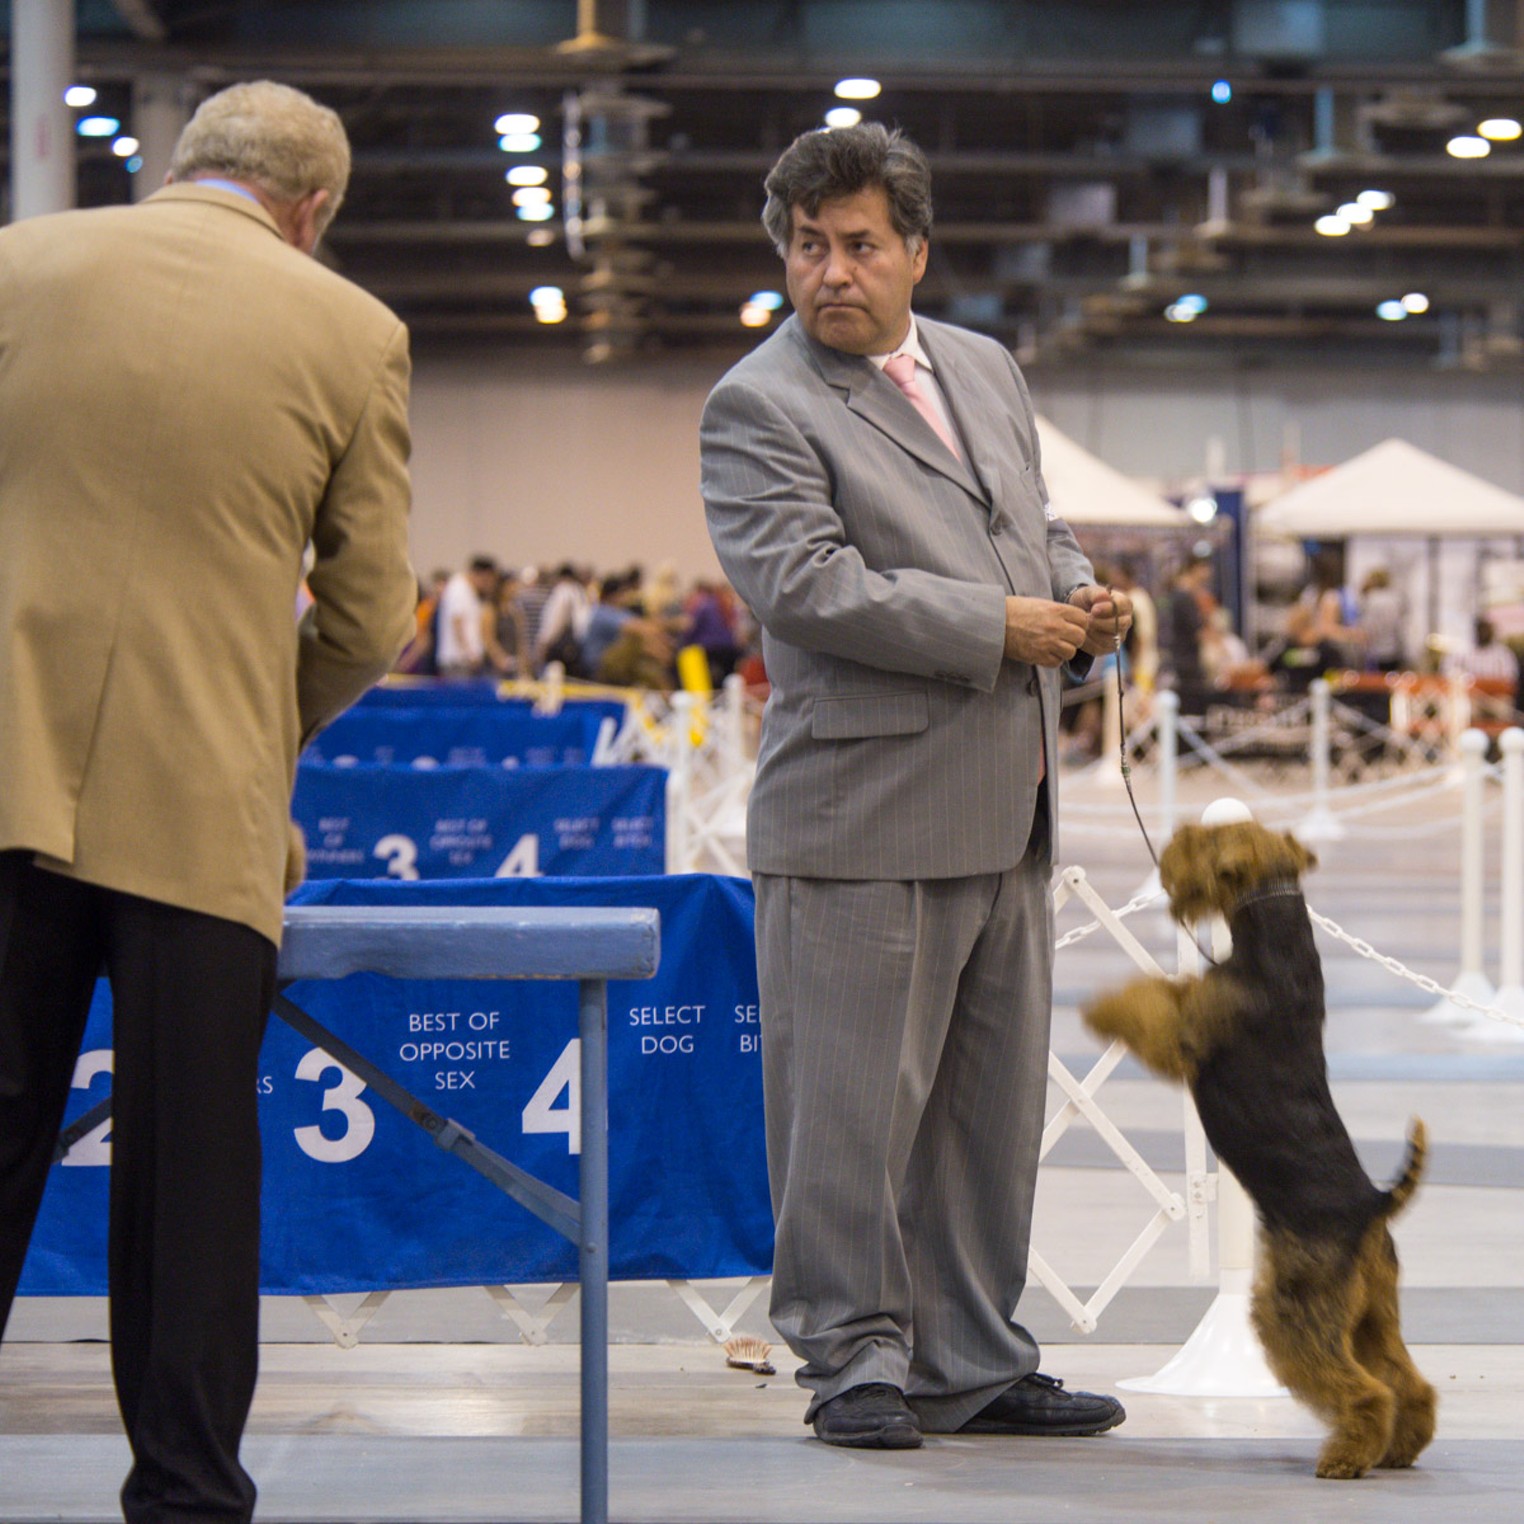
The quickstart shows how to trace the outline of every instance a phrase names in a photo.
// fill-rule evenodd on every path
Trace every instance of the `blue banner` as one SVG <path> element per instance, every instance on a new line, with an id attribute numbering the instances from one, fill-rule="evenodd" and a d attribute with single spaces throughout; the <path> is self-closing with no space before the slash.
<path id="1" fill-rule="evenodd" d="M 765 1166 L 751 888 L 742 880 L 695 875 L 617 880 L 511 880 L 439 884 L 335 882 L 305 885 L 295 898 L 304 903 L 655 907 L 662 920 L 662 963 L 656 978 L 609 985 L 611 1271 L 617 1279 L 725 1277 L 768 1272 L 773 1235 Z M 463 1164 L 275 1017 L 271 1019 L 259 1080 L 264 1159 L 262 1289 L 280 1295 L 575 1279 L 577 1250 Z M 575 984 L 519 981 L 395 981 L 362 975 L 291 986 L 290 997 L 437 1111 L 471 1129 L 488 1146 L 575 1198 L 581 1123 Z M 29 1295 L 104 1294 L 109 1122 L 53 1170 L 20 1289 Z M 68 1116 L 76 1117 L 110 1089 L 110 1001 L 103 984 L 92 1011 Z"/>
<path id="2" fill-rule="evenodd" d="M 467 680 L 392 679 L 362 695 L 352 708 L 365 711 L 390 708 L 479 708 L 527 715 L 536 712 L 534 699 L 516 696 L 500 697 L 496 681 Z M 560 712 L 584 711 L 623 720 L 626 707 L 621 699 L 567 695 Z"/>
<path id="3" fill-rule="evenodd" d="M 661 873 L 665 866 L 665 771 L 644 766 L 503 769 L 473 766 L 426 769 L 366 763 L 346 767 L 305 761 L 299 765 L 292 814 L 306 836 L 309 879 L 387 877 L 402 880 L 451 878 L 632 876 Z"/>
<path id="4" fill-rule="evenodd" d="M 432 767 L 443 765 L 524 766 L 583 766 L 593 764 L 602 726 L 607 728 L 605 744 L 612 744 L 620 721 L 590 708 L 567 709 L 555 715 L 537 715 L 525 709 L 481 706 L 462 708 L 354 708 L 339 717 L 307 746 L 302 759 L 345 765 L 361 762 Z"/>

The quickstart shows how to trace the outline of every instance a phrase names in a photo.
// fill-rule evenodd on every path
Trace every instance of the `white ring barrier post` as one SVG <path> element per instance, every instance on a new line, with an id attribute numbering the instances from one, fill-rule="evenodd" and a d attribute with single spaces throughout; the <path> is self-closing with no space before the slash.
<path id="1" fill-rule="evenodd" d="M 1157 752 L 1157 774 L 1159 795 L 1158 850 L 1162 849 L 1173 833 L 1175 825 L 1178 775 L 1178 726 L 1179 696 L 1174 690 L 1166 689 L 1155 694 L 1155 729 Z M 1156 896 L 1162 892 L 1158 869 L 1155 865 L 1134 894 L 1134 898 L 1145 895 Z"/>
<path id="2" fill-rule="evenodd" d="M 1240 1184 L 1218 1160 L 1217 1191 L 1219 1291 L 1210 1308 L 1184 1345 L 1154 1376 L 1119 1380 L 1118 1387 L 1147 1393 L 1188 1396 L 1267 1398 L 1289 1395 L 1269 1370 L 1249 1316 L 1254 1257 L 1255 1226 L 1253 1206 Z M 1251 819 L 1253 814 L 1237 799 L 1219 799 L 1204 810 L 1201 823 L 1210 826 Z M 1213 957 L 1221 959 L 1232 949 L 1227 925 L 1219 919 L 1212 926 Z"/>
<path id="3" fill-rule="evenodd" d="M 685 873 L 693 870 L 692 827 L 690 818 L 692 799 L 692 737 L 694 697 L 691 693 L 680 691 L 673 694 L 667 741 L 668 777 L 666 791 L 667 828 L 666 839 L 666 873 Z"/>
<path id="4" fill-rule="evenodd" d="M 535 707 L 538 713 L 553 715 L 560 713 L 564 704 L 565 688 L 565 669 L 562 663 L 555 660 L 546 665 L 541 675 L 542 691 L 539 701 Z"/>
<path id="5" fill-rule="evenodd" d="M 1461 971 L 1447 986 L 1457 993 L 1484 1005 L 1492 1001 L 1494 990 L 1484 971 L 1484 829 L 1483 814 L 1484 760 L 1488 745 L 1487 736 L 1477 728 L 1468 728 L 1460 737 L 1463 806 L 1461 840 Z M 1428 1024 L 1470 1025 L 1475 1014 L 1444 997 L 1418 1018 Z"/>
<path id="6" fill-rule="evenodd" d="M 1102 683 L 1102 714 L 1099 764 L 1091 775 L 1097 784 L 1107 787 L 1120 788 L 1125 784 L 1121 766 L 1121 753 L 1123 726 L 1120 697 L 1115 672 L 1108 667 Z"/>
<path id="7" fill-rule="evenodd" d="M 1499 742 L 1503 760 L 1503 808 L 1500 913 L 1500 954 L 1499 987 L 1490 1003 L 1512 1016 L 1524 1018 L 1524 729 L 1511 727 L 1502 733 Z M 1524 1042 L 1524 1027 L 1481 1015 L 1461 1034 L 1468 1038 L 1515 1045 Z"/>
<path id="8" fill-rule="evenodd" d="M 1160 825 L 1161 841 L 1167 841 L 1173 833 L 1175 823 L 1178 776 L 1178 728 L 1179 696 L 1174 690 L 1163 690 L 1156 695 Z"/>
<path id="9" fill-rule="evenodd" d="M 731 776 L 745 765 L 745 681 L 739 674 L 733 673 L 725 678 L 722 686 L 723 698 L 720 725 L 722 776 Z"/>
<path id="10" fill-rule="evenodd" d="M 1317 678 L 1310 685 L 1312 729 L 1310 746 L 1314 802 L 1311 811 L 1294 829 L 1298 838 L 1310 844 L 1341 839 L 1348 833 L 1329 806 L 1331 763 L 1331 692 L 1327 679 Z"/>

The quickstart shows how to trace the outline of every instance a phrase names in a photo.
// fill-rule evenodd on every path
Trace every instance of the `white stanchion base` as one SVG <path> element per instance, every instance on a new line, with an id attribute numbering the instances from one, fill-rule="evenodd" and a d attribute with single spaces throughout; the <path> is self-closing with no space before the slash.
<path id="1" fill-rule="evenodd" d="M 1469 1012 L 1474 1019 L 1459 1034 L 1463 1039 L 1502 1045 L 1524 1045 L 1524 1026 Z M 1500 987 L 1487 1003 L 1498 1008 L 1511 1016 L 1524 1020 L 1524 985 L 1515 984 Z"/>
<path id="2" fill-rule="evenodd" d="M 1293 833 L 1299 841 L 1312 844 L 1342 840 L 1347 836 L 1347 829 L 1333 813 L 1325 807 L 1318 806 L 1293 827 Z"/>
<path id="3" fill-rule="evenodd" d="M 1139 1392 L 1183 1396 L 1267 1398 L 1290 1396 L 1270 1372 L 1250 1321 L 1248 1292 L 1220 1292 L 1204 1318 L 1181 1349 L 1153 1376 L 1118 1380 L 1117 1387 Z"/>
<path id="4" fill-rule="evenodd" d="M 1442 998 L 1417 1018 L 1422 1024 L 1468 1026 L 1477 1020 L 1477 1013 L 1459 1005 L 1447 998 Z M 1473 972 L 1462 972 L 1450 984 L 1450 990 L 1484 1005 L 1494 1003 L 1494 987 L 1484 974 Z"/>

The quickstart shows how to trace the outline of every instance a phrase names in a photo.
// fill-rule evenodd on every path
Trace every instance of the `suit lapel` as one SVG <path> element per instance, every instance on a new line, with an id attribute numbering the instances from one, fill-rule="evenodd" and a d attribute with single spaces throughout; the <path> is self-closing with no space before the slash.
<path id="1" fill-rule="evenodd" d="M 890 442 L 955 483 L 987 507 L 990 500 L 968 464 L 953 456 L 928 422 L 869 359 L 833 350 L 810 339 L 800 324 L 797 333 L 826 382 L 843 394 L 846 407 L 882 432 Z M 933 356 L 939 382 L 952 405 L 939 362 Z M 969 437 L 961 416 L 955 413 L 960 431 Z"/>
<path id="2" fill-rule="evenodd" d="M 1001 455 L 1009 443 L 1010 423 L 992 408 L 986 389 L 978 386 L 967 367 L 959 365 L 955 347 L 946 333 L 925 319 L 918 319 L 918 332 L 968 455 L 968 464 L 977 480 L 976 494 L 987 507 L 999 503 L 1002 497 Z"/>

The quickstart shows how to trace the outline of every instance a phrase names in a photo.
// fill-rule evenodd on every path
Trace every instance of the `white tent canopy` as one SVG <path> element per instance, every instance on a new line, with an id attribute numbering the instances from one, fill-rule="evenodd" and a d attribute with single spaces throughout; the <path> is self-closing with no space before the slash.
<path id="1" fill-rule="evenodd" d="M 1070 524 L 1190 528 L 1192 523 L 1185 513 L 1143 488 L 1092 455 L 1039 414 L 1036 421 L 1041 450 L 1042 471 L 1054 510 Z"/>
<path id="2" fill-rule="evenodd" d="M 1323 539 L 1364 535 L 1433 537 L 1524 535 L 1524 500 L 1401 440 L 1391 439 L 1296 487 L 1259 509 L 1254 519 L 1257 531 Z"/>

